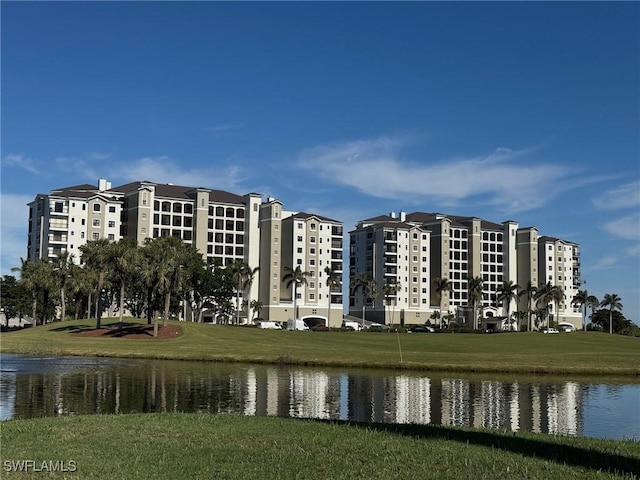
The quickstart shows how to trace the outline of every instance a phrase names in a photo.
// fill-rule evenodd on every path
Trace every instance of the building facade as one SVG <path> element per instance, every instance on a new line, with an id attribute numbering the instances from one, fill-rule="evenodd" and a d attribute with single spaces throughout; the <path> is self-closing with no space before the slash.
<path id="1" fill-rule="evenodd" d="M 406 213 L 402 212 L 371 218 L 357 223 L 356 229 L 350 232 L 350 278 L 356 278 L 364 272 L 373 277 L 379 290 L 391 280 L 400 282 L 402 289 L 397 301 L 401 319 L 409 323 L 423 323 L 442 307 L 441 315 L 449 315 L 459 323 L 465 323 L 469 326 L 482 325 L 500 329 L 505 327 L 506 314 L 512 315 L 519 310 L 527 311 L 526 299 L 522 297 L 513 300 L 507 305 L 496 301 L 502 282 L 512 282 L 523 288 L 530 282 L 538 288 L 548 282 L 562 287 L 565 294 L 565 301 L 560 303 L 559 312 L 553 312 L 555 321 L 563 321 L 578 326 L 580 322 L 579 309 L 570 304 L 580 285 L 579 248 L 575 243 L 549 237 L 539 237 L 536 227 L 520 228 L 517 222 L 511 220 L 495 223 L 479 218 L 421 212 Z M 365 318 L 390 324 L 389 311 L 384 310 L 384 300 L 380 295 L 372 302 L 364 298 L 361 290 L 351 290 L 349 300 L 349 312 L 351 316 L 362 317 L 363 303 L 370 309 Z M 469 294 L 469 280 L 475 277 L 481 278 L 483 287 L 478 310 L 482 319 L 472 319 L 472 305 Z M 443 277 L 450 281 L 451 291 L 436 292 L 435 280 Z M 542 254 L 550 249 L 554 250 L 554 255 Z"/>
<path id="2" fill-rule="evenodd" d="M 308 284 L 298 291 L 299 318 L 315 316 L 325 318 L 331 310 L 336 323 L 342 320 L 342 294 L 337 291 L 329 292 L 325 282 L 324 266 L 331 266 L 341 282 L 342 272 L 342 226 L 340 222 L 316 215 L 283 211 L 281 202 L 271 199 L 264 201 L 262 195 L 255 193 L 238 195 L 225 191 L 140 181 L 112 187 L 110 182 L 100 178 L 98 186 L 82 185 L 53 190 L 48 194 L 39 194 L 29 205 L 28 260 L 53 259 L 63 251 L 71 252 L 75 263 L 80 264 L 80 247 L 89 241 L 104 238 L 114 242 L 126 237 L 135 238 L 141 246 L 146 240 L 166 236 L 173 236 L 197 248 L 207 262 L 227 266 L 237 260 L 245 261 L 251 268 L 260 267 L 248 291 L 244 293 L 246 301 L 259 300 L 264 307 L 260 315 L 266 320 L 285 320 L 293 314 L 291 291 L 282 282 L 285 266 L 301 265 L 310 275 Z"/>

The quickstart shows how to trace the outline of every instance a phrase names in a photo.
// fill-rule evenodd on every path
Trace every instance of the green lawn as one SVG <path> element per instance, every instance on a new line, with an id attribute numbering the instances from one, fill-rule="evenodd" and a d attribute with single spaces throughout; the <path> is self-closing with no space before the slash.
<path id="1" fill-rule="evenodd" d="M 54 323 L 14 332 L 3 333 L 0 338 L 0 352 L 66 355 L 97 355 L 101 356 L 267 363 L 284 363 L 325 366 L 393 368 L 448 371 L 619 375 L 640 376 L 640 339 L 594 332 L 580 332 L 546 335 L 537 333 L 467 334 L 409 334 L 358 332 L 301 332 L 263 330 L 255 328 L 174 322 L 182 328 L 182 335 L 173 339 L 82 338 L 71 334 L 76 331 L 94 328 L 94 319 Z M 114 319 L 106 319 L 102 325 L 112 326 L 116 323 Z"/>
<path id="2" fill-rule="evenodd" d="M 104 415 L 14 420 L 1 423 L 3 479 L 43 478 L 92 479 L 298 479 L 310 480 L 345 479 L 525 479 L 529 480 L 638 478 L 640 471 L 640 443 L 631 441 L 615 441 L 483 430 L 458 429 L 418 425 L 355 424 L 269 417 L 191 414 L 143 414 L 139 415 Z M 33 460 L 38 468 L 60 461 L 69 472 L 35 473 L 33 465 L 28 472 L 17 472 L 20 460 Z"/>

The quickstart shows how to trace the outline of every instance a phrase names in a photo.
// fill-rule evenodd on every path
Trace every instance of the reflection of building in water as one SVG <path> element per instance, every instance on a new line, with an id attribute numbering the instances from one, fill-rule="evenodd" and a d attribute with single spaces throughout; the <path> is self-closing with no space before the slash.
<path id="1" fill-rule="evenodd" d="M 442 388 L 441 424 L 449 426 L 469 426 L 471 423 L 470 413 L 472 405 L 470 395 L 470 382 L 459 379 L 442 379 Z"/>
<path id="2" fill-rule="evenodd" d="M 329 417 L 327 409 L 328 375 L 323 372 L 293 371 L 290 375 L 290 388 L 291 392 L 290 411 L 290 416 L 297 417 L 305 417 L 325 419 Z"/>
<path id="3" fill-rule="evenodd" d="M 168 411 L 306 417 L 326 419 L 483 427 L 565 434 L 581 434 L 583 430 L 583 389 L 575 382 L 530 384 L 519 382 L 479 381 L 457 378 L 436 379 L 418 375 L 360 375 L 347 372 L 328 372 L 316 370 L 258 366 L 194 374 L 183 374 L 161 364 L 152 363 L 140 368 L 123 369 L 104 369 L 76 374 L 24 374 L 13 376 L 9 382 L 3 374 L 0 401 L 2 418 L 101 413 L 163 412 Z"/>
<path id="4" fill-rule="evenodd" d="M 398 411 L 396 419 L 397 423 L 414 423 L 425 424 L 430 423 L 431 418 L 430 401 L 430 388 L 431 382 L 429 378 L 423 377 L 411 377 L 401 376 L 397 378 L 397 384 L 399 392 Z"/>

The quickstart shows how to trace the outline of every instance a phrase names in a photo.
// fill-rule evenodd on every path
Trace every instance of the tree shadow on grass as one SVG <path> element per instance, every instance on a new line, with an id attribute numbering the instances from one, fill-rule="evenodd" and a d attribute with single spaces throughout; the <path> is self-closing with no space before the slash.
<path id="1" fill-rule="evenodd" d="M 65 325 L 50 329 L 50 331 L 57 332 L 63 332 L 67 331 L 71 333 L 75 333 L 96 330 L 95 322 L 91 324 L 87 324 Z M 129 332 L 142 333 L 145 328 L 149 325 L 132 322 L 123 322 L 122 325 L 123 330 L 128 330 Z M 112 336 L 118 333 L 118 329 L 119 323 L 117 322 L 103 323 L 100 330 L 104 330 L 103 335 Z"/>
<path id="2" fill-rule="evenodd" d="M 91 325 L 85 324 L 79 325 L 68 325 L 52 328 L 48 331 L 57 332 L 63 332 L 67 331 L 73 333 L 91 330 L 95 329 L 95 324 Z"/>
<path id="3" fill-rule="evenodd" d="M 429 425 L 407 424 L 392 424 L 327 420 L 318 419 L 317 422 L 352 426 L 417 438 L 439 439 L 494 448 L 519 454 L 563 464 L 635 478 L 640 477 L 640 458 L 604 452 L 598 449 L 573 446 L 540 439 L 521 438 L 508 433 L 501 434 L 497 431 L 473 431 Z"/>

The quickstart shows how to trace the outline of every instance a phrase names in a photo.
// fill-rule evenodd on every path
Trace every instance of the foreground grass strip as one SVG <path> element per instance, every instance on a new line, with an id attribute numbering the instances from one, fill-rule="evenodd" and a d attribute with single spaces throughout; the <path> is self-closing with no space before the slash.
<path id="1" fill-rule="evenodd" d="M 383 368 L 490 373 L 513 373 L 640 376 L 640 339 L 592 332 L 578 332 L 556 335 L 545 335 L 537 333 L 507 333 L 490 335 L 468 334 L 401 334 L 354 332 L 306 332 L 272 331 L 254 328 L 174 322 L 182 329 L 182 336 L 170 339 L 91 338 L 74 336 L 74 332 L 95 327 L 93 319 L 68 322 L 60 322 L 16 332 L 3 333 L 0 342 L 0 352 L 66 355 L 84 355 L 235 362 L 273 363 L 326 366 Z M 104 325 L 115 327 L 116 320 L 105 320 Z M 137 320 L 127 319 L 128 324 L 135 325 Z M 402 350 L 402 362 L 400 358 L 398 341 Z"/>
<path id="2" fill-rule="evenodd" d="M 60 417 L 8 421 L 1 424 L 3 478 L 12 479 L 34 478 L 34 471 L 17 471 L 22 460 L 33 460 L 36 466 L 58 461 L 73 466 L 73 471 L 49 473 L 47 478 L 116 479 L 208 479 L 212 478 L 239 479 L 253 478 L 323 480 L 330 479 L 386 479 L 393 478 L 422 479 L 472 478 L 477 479 L 593 479 L 640 478 L 640 443 L 629 441 L 610 441 L 582 438 L 467 430 L 413 425 L 354 424 L 337 422 L 223 415 L 183 414 L 147 414 L 141 415 Z"/>

